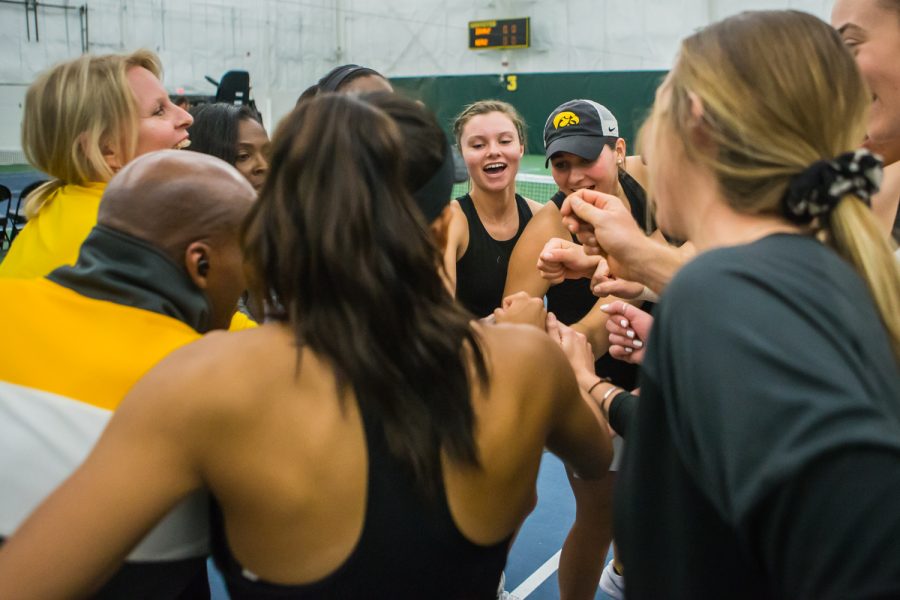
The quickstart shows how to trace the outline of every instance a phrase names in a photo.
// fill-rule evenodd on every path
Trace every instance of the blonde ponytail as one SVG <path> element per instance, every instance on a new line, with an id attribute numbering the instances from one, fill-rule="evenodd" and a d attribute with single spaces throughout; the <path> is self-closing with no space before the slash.
<path id="1" fill-rule="evenodd" d="M 884 235 L 869 207 L 855 196 L 845 196 L 834 209 L 825 230 L 827 235 L 826 242 L 853 265 L 866 282 L 888 333 L 896 360 L 900 364 L 900 264 L 894 256 L 888 240 Z"/>
<path id="2" fill-rule="evenodd" d="M 866 150 L 854 150 L 863 141 L 871 97 L 854 59 L 835 30 L 812 15 L 795 11 L 761 11 L 742 13 L 695 33 L 683 42 L 678 61 L 659 91 L 647 133 L 651 147 L 663 133 L 683 143 L 685 152 L 712 171 L 730 207 L 743 214 L 779 214 L 813 234 L 847 260 L 864 279 L 888 333 L 896 360 L 900 363 L 900 270 L 886 237 L 863 199 L 874 194 L 881 162 Z M 696 115 L 695 106 L 702 105 L 702 115 Z M 790 61 L 782 53 L 791 47 Z"/>

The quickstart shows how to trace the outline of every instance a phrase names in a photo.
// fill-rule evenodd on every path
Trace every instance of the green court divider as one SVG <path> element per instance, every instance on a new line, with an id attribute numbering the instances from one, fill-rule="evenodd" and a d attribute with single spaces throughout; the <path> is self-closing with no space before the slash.
<path id="1" fill-rule="evenodd" d="M 514 104 L 528 124 L 528 147 L 526 153 L 543 155 L 542 130 L 547 117 L 556 106 L 571 99 L 586 98 L 603 104 L 615 114 L 619 123 L 620 135 L 627 141 L 629 154 L 634 153 L 635 134 L 651 108 L 656 88 L 665 76 L 666 71 L 624 71 L 618 72 L 520 73 L 512 73 L 505 75 L 475 75 L 420 77 L 391 77 L 391 84 L 411 97 L 422 101 L 434 112 L 449 135 L 454 118 L 466 104 L 482 99 L 498 99 Z"/>

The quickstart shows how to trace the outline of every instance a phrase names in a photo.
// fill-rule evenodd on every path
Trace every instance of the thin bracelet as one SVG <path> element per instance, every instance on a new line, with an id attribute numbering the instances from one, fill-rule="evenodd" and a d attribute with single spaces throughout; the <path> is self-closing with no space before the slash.
<path id="1" fill-rule="evenodd" d="M 616 386 L 613 386 L 605 392 L 601 400 L 600 405 L 600 409 L 605 418 L 609 421 L 609 417 L 608 410 L 606 404 L 606 400 L 615 392 L 624 392 L 624 389 Z"/>
<path id="2" fill-rule="evenodd" d="M 623 389 L 616 386 L 613 386 L 605 392 L 603 396 L 602 395 L 601 403 L 605 403 L 612 393 L 617 390 L 621 392 L 621 391 L 625 391 Z"/>
<path id="3" fill-rule="evenodd" d="M 598 381 L 591 385 L 588 389 L 586 393 L 590 396 L 592 392 L 596 387 L 602 383 L 610 383 L 610 379 L 606 378 L 599 378 Z"/>

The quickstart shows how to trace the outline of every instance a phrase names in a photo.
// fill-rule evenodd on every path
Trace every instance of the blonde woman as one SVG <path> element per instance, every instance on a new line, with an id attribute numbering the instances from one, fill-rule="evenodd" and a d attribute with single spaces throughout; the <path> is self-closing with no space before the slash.
<path id="1" fill-rule="evenodd" d="M 187 127 L 193 122 L 189 113 L 172 103 L 160 82 L 161 66 L 155 54 L 141 50 L 128 55 L 83 56 L 54 67 L 39 76 L 26 93 L 22 136 L 25 155 L 32 165 L 54 178 L 30 194 L 26 204 L 27 224 L 15 240 L 0 267 L 0 277 L 23 278 L 43 276 L 59 266 L 74 264 L 81 244 L 96 222 L 100 199 L 107 182 L 114 173 L 136 156 L 155 150 L 185 147 L 188 143 Z"/>
<path id="2" fill-rule="evenodd" d="M 684 40 L 675 66 L 660 89 L 646 130 L 648 164 L 660 228 L 695 243 L 700 254 L 677 273 L 661 298 L 644 360 L 641 393 L 617 490 L 614 530 L 627 574 L 629 598 L 900 598 L 900 279 L 900 270 L 867 204 L 877 186 L 881 163 L 865 150 L 853 151 L 863 141 L 871 95 L 838 33 L 811 15 L 790 11 L 744 13 L 706 28 Z M 609 197 L 585 191 L 569 198 L 563 208 L 573 226 L 590 224 Z"/>

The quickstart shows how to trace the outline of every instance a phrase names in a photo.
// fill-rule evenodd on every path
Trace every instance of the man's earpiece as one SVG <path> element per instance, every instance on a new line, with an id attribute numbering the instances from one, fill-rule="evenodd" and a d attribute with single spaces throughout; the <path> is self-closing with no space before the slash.
<path id="1" fill-rule="evenodd" d="M 207 276 L 209 269 L 209 263 L 208 259 L 204 258 L 200 258 L 197 263 L 198 274 L 202 276 Z"/>

